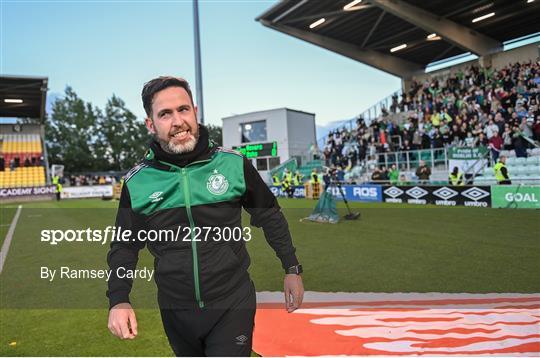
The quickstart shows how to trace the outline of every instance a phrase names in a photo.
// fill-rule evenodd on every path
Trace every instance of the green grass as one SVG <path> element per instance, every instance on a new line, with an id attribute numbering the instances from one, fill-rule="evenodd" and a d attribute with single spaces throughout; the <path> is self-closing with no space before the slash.
<path id="1" fill-rule="evenodd" d="M 2 246 L 8 231 L 11 223 L 16 211 L 16 208 L 10 207 L 6 207 L 2 206 L 1 208 L 0 206 L 0 247 Z"/>
<path id="2" fill-rule="evenodd" d="M 309 215 L 315 202 L 307 200 L 281 200 L 298 253 L 305 272 L 303 276 L 306 291 L 384 292 L 514 292 L 525 293 L 540 292 L 540 247 L 538 211 L 520 210 L 351 203 L 354 209 L 363 213 L 359 221 L 343 221 L 335 225 L 299 221 Z M 57 280 L 51 283 L 39 278 L 39 267 L 66 265 L 77 267 L 106 268 L 107 245 L 71 243 L 54 246 L 39 242 L 39 231 L 46 228 L 102 228 L 113 223 L 117 203 L 98 200 L 74 200 L 76 201 L 24 203 L 10 251 L 0 281 L 0 355 L 105 355 L 142 356 L 171 355 L 155 303 L 154 283 L 136 280 L 131 299 L 138 315 L 140 336 L 134 341 L 125 342 L 112 338 L 107 329 L 107 301 L 104 295 L 106 282 L 98 280 L 77 281 Z M 252 260 L 251 274 L 258 291 L 276 291 L 282 289 L 283 274 L 278 259 L 265 241 L 262 231 L 254 228 L 254 236 L 248 247 Z M 10 204 L 2 208 L 2 222 L 10 223 L 17 204 Z M 152 267 L 152 256 L 144 250 L 138 265 Z M 0 226 L 3 238 L 8 226 Z M 340 213 L 345 214 L 344 208 L 339 204 Z"/>

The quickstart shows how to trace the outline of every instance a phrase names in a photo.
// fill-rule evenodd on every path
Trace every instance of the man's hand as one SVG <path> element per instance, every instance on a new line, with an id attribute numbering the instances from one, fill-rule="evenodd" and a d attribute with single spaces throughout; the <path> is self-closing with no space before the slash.
<path id="1" fill-rule="evenodd" d="M 284 281 L 284 291 L 285 297 L 286 309 L 289 313 L 292 312 L 301 306 L 303 299 L 304 289 L 301 276 L 296 274 L 286 274 Z"/>
<path id="2" fill-rule="evenodd" d="M 112 334 L 113 334 L 121 339 L 134 339 L 137 335 L 137 323 L 135 313 L 132 307 L 129 303 L 119 303 L 111 308 L 109 314 L 108 327 Z"/>

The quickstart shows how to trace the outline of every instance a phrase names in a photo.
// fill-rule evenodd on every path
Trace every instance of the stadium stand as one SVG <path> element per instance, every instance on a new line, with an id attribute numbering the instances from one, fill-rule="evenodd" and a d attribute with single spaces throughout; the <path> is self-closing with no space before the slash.
<path id="1" fill-rule="evenodd" d="M 44 146 L 44 133 L 45 107 L 48 84 L 48 79 L 44 77 L 37 77 L 2 75 L 0 79 L 0 118 L 7 118 L 0 126 L 0 188 L 40 187 L 47 185 L 48 169 L 46 150 Z"/>
<path id="2" fill-rule="evenodd" d="M 365 181 L 371 173 L 397 162 L 399 171 L 406 170 L 409 180 L 416 181 L 415 168 L 423 158 L 432 169 L 431 180 L 448 182 L 448 149 L 460 147 L 473 148 L 486 147 L 492 163 L 504 149 L 520 159 L 537 153 L 529 150 L 539 146 L 540 122 L 538 104 L 540 89 L 538 70 L 538 1 L 500 1 L 487 3 L 480 0 L 465 1 L 373 0 L 367 2 L 347 1 L 317 2 L 282 0 L 255 19 L 264 26 L 368 65 L 401 78 L 402 88 L 370 107 L 354 120 L 344 123 L 318 141 L 326 165 L 345 169 L 347 181 Z M 533 172 L 533 165 L 514 167 L 518 179 L 540 178 L 540 172 Z M 472 177 L 485 173 L 488 180 L 490 167 L 480 171 L 475 167 Z M 489 8 L 488 16 L 478 16 Z M 404 169 L 399 162 L 401 158 L 406 164 Z"/>
<path id="3" fill-rule="evenodd" d="M 26 187 L 41 186 L 46 184 L 45 168 L 43 166 L 43 155 L 42 142 L 39 134 L 0 134 L 0 155 L 2 159 L 2 165 L 0 168 L 0 188 Z"/>
<path id="4" fill-rule="evenodd" d="M 508 163 L 510 172 L 516 181 L 528 181 L 540 179 L 540 150 L 537 145 L 540 140 L 540 113 L 538 103 L 540 99 L 540 67 L 538 62 L 521 63 L 517 62 L 497 70 L 471 65 L 464 70 L 460 68 L 445 77 L 434 77 L 426 79 L 423 83 L 412 81 L 409 90 L 403 93 L 401 100 L 394 96 L 391 107 L 375 120 L 368 124 L 360 117 L 356 122 L 356 127 L 351 130 L 344 128 L 331 131 L 325 140 L 323 154 L 326 165 L 351 169 L 357 166 L 373 169 L 383 164 L 381 153 L 396 153 L 399 158 L 405 152 L 454 147 L 485 147 L 490 149 L 491 164 L 501 155 L 510 157 Z M 490 183 L 494 181 L 492 168 L 485 168 L 479 181 Z M 422 152 L 417 153 L 415 164 L 422 158 Z"/>

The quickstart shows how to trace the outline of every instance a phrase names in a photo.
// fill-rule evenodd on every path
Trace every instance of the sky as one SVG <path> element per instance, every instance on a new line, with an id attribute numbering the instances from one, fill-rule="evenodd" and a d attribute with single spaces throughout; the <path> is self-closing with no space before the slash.
<path id="1" fill-rule="evenodd" d="M 49 98 L 61 95 L 69 84 L 82 99 L 102 108 L 113 94 L 123 99 L 129 109 L 141 119 L 145 117 L 140 95 L 144 82 L 161 75 L 182 76 L 189 81 L 195 95 L 195 78 L 192 1 L 78 1 L 0 0 L 0 73 L 10 75 L 45 76 L 49 78 Z M 285 107 L 315 113 L 318 126 L 334 121 L 351 118 L 400 88 L 399 78 L 263 26 L 254 20 L 278 1 L 232 1 L 202 0 L 199 4 L 205 122 L 221 126 L 221 118 L 254 111 Z"/>

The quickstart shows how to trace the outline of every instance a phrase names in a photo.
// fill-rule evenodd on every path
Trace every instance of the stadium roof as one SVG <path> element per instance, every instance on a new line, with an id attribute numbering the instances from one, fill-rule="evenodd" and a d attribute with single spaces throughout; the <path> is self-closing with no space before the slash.
<path id="1" fill-rule="evenodd" d="M 35 118 L 43 119 L 45 115 L 45 108 L 48 78 L 44 77 L 7 76 L 6 76 L 0 76 L 0 117 Z"/>
<path id="2" fill-rule="evenodd" d="M 424 73 L 428 64 L 469 52 L 481 56 L 503 51 L 503 42 L 540 32 L 540 1 L 528 0 L 365 0 L 283 0 L 257 18 L 263 25 L 359 61 L 402 78 L 408 78 L 419 73 Z"/>

